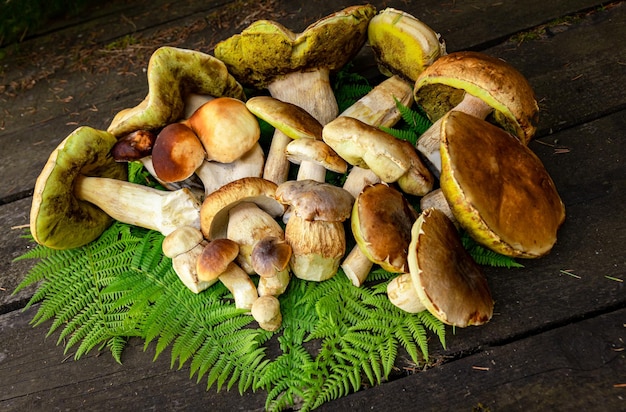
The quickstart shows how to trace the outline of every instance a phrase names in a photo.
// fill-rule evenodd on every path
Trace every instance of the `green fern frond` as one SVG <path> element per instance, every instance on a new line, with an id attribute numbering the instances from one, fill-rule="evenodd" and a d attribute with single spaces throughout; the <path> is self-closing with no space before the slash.
<path id="1" fill-rule="evenodd" d="M 380 129 L 389 134 L 401 140 L 405 140 L 409 142 L 413 145 L 415 145 L 418 139 L 419 135 L 414 132 L 413 130 L 409 129 L 399 129 L 382 126 L 381 125 Z"/>

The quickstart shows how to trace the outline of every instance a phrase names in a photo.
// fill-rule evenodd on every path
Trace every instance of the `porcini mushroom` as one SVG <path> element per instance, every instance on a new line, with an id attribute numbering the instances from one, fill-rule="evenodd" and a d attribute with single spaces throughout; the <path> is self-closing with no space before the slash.
<path id="1" fill-rule="evenodd" d="M 280 311 L 280 303 L 278 299 L 271 295 L 266 295 L 264 296 L 260 296 L 253 304 L 251 308 L 251 313 L 253 317 L 258 323 L 261 328 L 268 331 L 275 331 L 279 329 L 282 323 L 282 315 Z"/>
<path id="2" fill-rule="evenodd" d="M 204 94 L 214 96 L 228 96 L 240 99 L 245 98 L 242 86 L 231 75 L 222 61 L 210 55 L 197 51 L 167 46 L 159 47 L 152 55 L 147 68 L 148 93 L 145 99 L 138 105 L 132 108 L 122 110 L 116 114 L 107 130 L 115 136 L 119 137 L 137 130 L 156 130 L 166 125 L 180 120 L 184 112 L 185 96 L 190 93 Z"/>
<path id="3" fill-rule="evenodd" d="M 229 97 L 219 97 L 204 104 L 195 111 L 192 116 L 184 121 L 197 135 L 205 150 L 207 159 L 223 163 L 230 163 L 247 153 L 258 142 L 260 135 L 260 128 L 257 119 L 247 108 L 245 103 L 241 100 Z"/>
<path id="4" fill-rule="evenodd" d="M 200 227 L 200 204 L 188 189 L 167 192 L 132 183 L 126 181 L 126 165 L 115 162 L 109 153 L 117 139 L 110 133 L 84 126 L 78 128 L 62 141 L 51 154 L 36 182 L 30 216 L 31 230 L 36 241 L 49 247 L 62 249 L 78 247 L 96 239 L 114 219 L 126 223 L 158 231 L 165 235 L 182 226 Z"/>
<path id="5" fill-rule="evenodd" d="M 323 125 L 337 116 L 338 112 L 337 104 L 330 84 L 329 73 L 339 69 L 354 57 L 366 40 L 367 26 L 376 9 L 370 5 L 350 7 L 321 19 L 309 26 L 301 33 L 297 34 L 276 22 L 261 20 L 255 22 L 238 34 L 217 44 L 214 50 L 215 56 L 224 62 L 234 76 L 243 84 L 259 88 L 267 88 L 272 96 L 286 102 L 295 104 L 306 110 Z M 279 184 L 286 180 L 289 167 L 286 157 L 268 157 L 265 167 L 277 172 L 276 177 L 265 173 L 263 177 Z M 276 132 L 271 143 L 279 148 L 270 148 L 270 153 L 281 153 L 290 140 L 283 133 Z M 272 164 L 275 160 L 285 163 L 283 167 Z"/>
<path id="6" fill-rule="evenodd" d="M 341 266 L 345 273 L 355 286 L 361 286 L 369 273 L 373 262 L 379 265 L 386 271 L 397 273 L 408 273 L 407 258 L 408 245 L 411 239 L 411 228 L 418 215 L 403 195 L 399 191 L 384 184 L 380 183 L 365 188 L 359 195 L 354 203 L 350 222 L 353 234 L 361 253 L 350 253 L 343 262 Z M 369 266 L 361 259 L 371 262 Z"/>
<path id="7" fill-rule="evenodd" d="M 405 310 L 416 312 L 426 309 L 443 322 L 450 325 L 461 327 L 484 324 L 492 318 L 494 303 L 486 279 L 479 266 L 463 247 L 457 229 L 439 209 L 428 209 L 423 211 L 412 227 L 410 244 L 408 252 L 408 264 L 410 272 L 410 281 L 405 273 L 391 281 L 388 286 L 388 293 L 390 300 Z M 419 303 L 414 301 L 419 298 Z"/>
<path id="8" fill-rule="evenodd" d="M 203 251 L 207 243 L 203 238 L 202 234 L 199 229 L 188 226 L 183 226 L 178 228 L 165 237 L 162 244 L 162 248 L 164 255 L 172 259 L 172 266 L 181 281 L 188 289 L 197 294 L 211 286 L 217 281 L 217 278 L 213 279 L 200 279 L 197 270 L 197 260 Z"/>
<path id="9" fill-rule="evenodd" d="M 231 293 L 235 302 L 235 307 L 241 309 L 250 309 L 255 300 L 258 298 L 256 287 L 247 273 L 240 268 L 234 261 L 238 255 L 239 247 L 236 242 L 223 238 L 210 241 L 204 248 L 202 252 L 198 257 L 196 263 L 198 278 L 204 281 L 214 281 L 218 279 L 222 282 Z"/>
<path id="10" fill-rule="evenodd" d="M 200 213 L 201 229 L 205 237 L 209 240 L 220 238 L 227 237 L 228 217 L 231 208 L 243 202 L 250 202 L 254 203 L 273 217 L 281 216 L 285 210 L 285 206 L 278 202 L 275 197 L 277 185 L 270 181 L 262 178 L 254 177 L 246 177 L 229 183 L 208 195 L 203 201 Z"/>
<path id="11" fill-rule="evenodd" d="M 251 256 L 252 266 L 255 272 L 260 276 L 259 283 L 257 287 L 259 296 L 271 295 L 276 296 L 280 295 L 285 292 L 291 278 L 291 274 L 289 266 L 292 254 L 292 247 L 282 238 L 269 236 L 262 239 L 255 244 Z"/>
<path id="12" fill-rule="evenodd" d="M 436 171 L 441 171 L 441 161 L 439 152 L 441 123 L 442 116 L 451 110 L 460 111 L 484 119 L 499 125 L 505 130 L 516 136 L 525 144 L 532 139 L 535 132 L 538 115 L 538 107 L 532 87 L 524 76 L 514 67 L 502 60 L 480 52 L 464 51 L 442 56 L 420 74 L 415 83 L 414 92 L 415 101 L 424 109 L 428 116 L 434 123 L 418 140 L 417 148 L 430 162 Z"/>
<path id="13" fill-rule="evenodd" d="M 339 266 L 340 260 L 345 253 L 346 246 L 345 233 L 343 221 L 349 217 L 354 199 L 348 192 L 341 188 L 326 183 L 309 180 L 283 182 L 276 190 L 276 198 L 282 203 L 290 206 L 293 212 L 287 222 L 285 229 L 285 239 L 292 249 L 291 265 L 292 273 L 297 277 L 305 280 L 322 281 L 334 276 Z"/>
<path id="14" fill-rule="evenodd" d="M 206 155 L 202 145 L 196 134 L 187 126 L 181 123 L 173 123 L 164 127 L 157 135 L 152 152 L 152 165 L 158 179 L 167 183 L 178 182 L 185 180 L 192 176 L 204 161 Z"/>
<path id="15" fill-rule="evenodd" d="M 442 118 L 441 157 L 442 161 L 441 188 L 458 222 L 478 242 L 499 253 L 514 257 L 535 258 L 547 254 L 556 242 L 557 231 L 565 218 L 565 209 L 554 183 L 538 157 L 523 143 L 502 129 L 485 121 L 461 112 L 453 111 Z"/>

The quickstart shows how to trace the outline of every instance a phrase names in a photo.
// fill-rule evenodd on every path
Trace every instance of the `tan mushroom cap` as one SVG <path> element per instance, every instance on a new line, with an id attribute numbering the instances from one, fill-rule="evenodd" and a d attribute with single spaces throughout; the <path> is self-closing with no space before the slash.
<path id="1" fill-rule="evenodd" d="M 108 132 L 83 126 L 76 129 L 60 143 L 50 155 L 35 184 L 30 214 L 30 229 L 34 238 L 38 243 L 54 249 L 68 249 L 82 246 L 98 238 L 106 228 L 113 224 L 113 219 L 98 207 L 88 202 L 80 200 L 74 194 L 74 182 L 81 176 L 90 176 L 105 177 L 122 180 L 127 180 L 127 168 L 125 164 L 117 163 L 111 156 L 110 151 L 117 139 Z"/>
<path id="2" fill-rule="evenodd" d="M 162 245 L 162 249 L 165 256 L 172 258 L 189 251 L 202 242 L 204 238 L 200 230 L 191 226 L 182 226 L 169 233 L 164 239 Z"/>
<path id="3" fill-rule="evenodd" d="M 195 133 L 186 125 L 179 123 L 174 123 L 168 125 L 161 130 L 157 136 L 152 151 L 152 163 L 158 179 L 169 183 L 182 181 L 190 177 L 203 162 L 206 155 L 202 144 Z"/>
<path id="4" fill-rule="evenodd" d="M 293 139 L 307 138 L 321 140 L 322 136 L 322 126 L 318 120 L 302 108 L 294 104 L 282 101 L 270 96 L 257 96 L 251 98 L 246 101 L 246 106 L 251 112 L 288 136 Z"/>
<path id="5" fill-rule="evenodd" d="M 367 124 L 355 118 L 340 116 L 326 125 L 323 130 L 323 140 L 340 156 L 353 166 L 371 169 L 382 181 L 390 183 L 396 181 L 407 172 L 411 165 L 411 160 L 407 154 L 405 147 L 400 140 L 376 127 Z"/>
<path id="6" fill-rule="evenodd" d="M 407 252 L 411 237 L 411 229 L 418 215 L 403 195 L 399 191 L 384 184 L 376 184 L 365 188 L 356 199 L 353 208 L 351 222 L 352 231 L 356 241 L 363 254 L 373 262 L 380 265 L 384 269 L 391 272 L 404 273 L 408 272 L 407 259 Z"/>
<path id="7" fill-rule="evenodd" d="M 230 163 L 236 160 L 252 149 L 260 137 L 260 127 L 257 119 L 247 108 L 243 101 L 229 97 L 219 97 L 208 102 L 199 107 L 185 123 L 196 133 L 206 151 L 207 159 L 223 163 Z"/>
<path id="8" fill-rule="evenodd" d="M 459 103 L 466 92 L 479 98 L 494 109 L 493 114 L 488 116 L 487 120 L 499 125 L 525 143 L 531 140 L 534 135 L 538 119 L 538 107 L 533 89 L 526 78 L 516 68 L 500 59 L 480 52 L 465 51 L 448 54 L 439 58 L 418 77 L 414 89 L 415 100 L 426 112 L 432 121 L 437 120 Z"/>
<path id="9" fill-rule="evenodd" d="M 217 279 L 220 275 L 226 271 L 229 266 L 236 258 L 239 252 L 239 247 L 237 243 L 229 239 L 222 238 L 211 241 L 207 244 L 197 259 L 196 268 L 198 279 L 202 281 L 211 281 Z"/>
<path id="10" fill-rule="evenodd" d="M 408 263 L 412 282 L 422 303 L 430 312 L 444 323 L 460 327 L 485 324 L 492 317 L 494 303 L 485 277 L 480 267 L 463 247 L 457 230 L 450 220 L 439 209 L 426 209 L 413 225 L 408 255 Z"/>
<path id="11" fill-rule="evenodd" d="M 305 161 L 312 162 L 323 167 L 327 170 L 337 173 L 343 174 L 347 172 L 347 162 L 342 158 L 329 146 L 321 140 L 306 139 L 292 140 L 287 146 L 285 151 L 286 155 L 290 162 L 298 165 Z"/>
<path id="12" fill-rule="evenodd" d="M 230 72 L 242 83 L 258 88 L 263 88 L 274 79 L 288 73 L 323 68 L 333 71 L 342 67 L 356 55 L 366 40 L 367 26 L 376 11 L 372 5 L 361 5 L 349 7 L 325 17 L 310 25 L 301 33 L 297 34 L 276 22 L 265 20 L 257 20 L 241 32 L 217 44 L 214 50 L 215 56 L 226 64 Z"/>
<path id="13" fill-rule="evenodd" d="M 442 162 L 441 187 L 457 220 L 477 241 L 499 253 L 515 257 L 536 258 L 549 252 L 556 241 L 558 228 L 565 219 L 565 209 L 553 181 L 540 160 L 530 149 L 505 131 L 483 120 L 458 112 L 452 112 L 443 118 L 441 150 Z"/>
<path id="14" fill-rule="evenodd" d="M 276 190 L 276 198 L 279 202 L 293 206 L 294 214 L 303 219 L 309 221 L 314 221 L 341 222 L 348 218 L 350 215 L 354 198 L 350 193 L 339 187 L 326 183 L 309 180 L 301 180 L 299 181 L 287 181 L 278 186 Z"/>
<path id="15" fill-rule="evenodd" d="M 203 202 L 200 212 L 200 217 L 201 229 L 205 237 L 210 240 L 227 236 L 228 214 L 231 208 L 242 202 L 250 202 L 254 203 L 273 217 L 281 216 L 285 210 L 285 206 L 276 200 L 275 196 L 277 185 L 269 180 L 257 177 L 246 177 L 234 181 L 227 184 L 206 196 Z"/>

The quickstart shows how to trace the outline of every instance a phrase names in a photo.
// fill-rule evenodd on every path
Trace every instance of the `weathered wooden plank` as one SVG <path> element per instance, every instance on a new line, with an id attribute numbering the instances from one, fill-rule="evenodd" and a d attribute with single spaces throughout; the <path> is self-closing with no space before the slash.
<path id="1" fill-rule="evenodd" d="M 137 104 L 148 93 L 144 75 L 138 66 L 124 76 L 113 73 L 85 74 L 74 72 L 60 71 L 46 82 L 38 82 L 32 90 L 5 101 L 3 129 L 0 139 L 5 150 L 0 155 L 0 174 L 8 177 L 0 183 L 0 199 L 8 200 L 31 189 L 35 179 L 48 155 L 57 144 L 78 125 L 84 124 L 99 128 L 105 128 L 114 114 L 123 108 Z M 533 1 L 523 8 L 514 2 L 502 2 L 486 8 L 475 2 L 441 5 L 437 1 L 418 5 L 408 5 L 403 2 L 392 2 L 388 4 L 413 13 L 444 33 L 451 51 L 489 43 L 495 39 L 505 38 L 518 31 L 527 29 L 564 14 L 595 6 L 597 2 L 579 0 L 575 2 L 545 2 Z M 289 27 L 301 29 L 312 20 L 349 4 L 325 1 L 308 4 L 303 11 L 293 4 L 276 6 L 285 9 L 285 17 L 279 20 Z M 614 34 L 600 42 L 588 40 L 586 48 L 595 58 L 594 62 L 582 58 L 580 70 L 586 70 L 596 62 L 623 61 L 623 56 L 614 53 L 623 49 L 619 44 L 624 28 L 619 26 L 607 28 Z M 558 61 L 550 56 L 528 52 L 524 55 L 521 51 L 506 54 L 504 50 L 489 50 L 510 59 L 531 79 L 537 62 Z M 570 99 L 574 94 L 571 87 L 551 78 L 550 82 L 537 81 L 537 94 L 544 99 L 550 97 L 553 90 L 563 90 L 566 105 L 557 107 L 564 113 L 575 113 Z M 187 43 L 191 46 L 202 42 L 202 36 L 213 37 L 217 31 L 223 39 L 242 27 L 229 27 L 224 30 L 209 26 L 205 31 L 189 38 Z M 176 23 L 182 25 L 196 20 L 211 10 L 215 3 L 207 3 L 206 9 L 193 8 Z M 124 33 L 132 33 L 128 27 L 98 20 L 98 33 L 112 33 L 119 29 Z M 140 17 L 156 24 L 168 14 L 161 12 Z M 143 21 L 135 23 L 139 32 L 143 26 L 146 35 L 158 29 Z M 559 53 L 558 39 L 551 39 L 550 46 L 545 47 L 550 54 Z M 13 153 L 22 153 L 25 147 L 34 150 L 26 162 L 23 157 L 16 157 Z M 555 126 L 545 117 L 544 129 Z M 526 67 L 523 59 L 531 59 L 534 65 Z M 551 74 L 558 73 L 562 68 L 557 66 Z M 380 8 L 387 3 L 373 2 Z M 623 100 L 615 100 L 613 104 L 623 104 Z M 602 49 L 593 52 L 602 43 Z M 549 110 L 556 109 L 548 105 Z M 445 27 L 446 31 L 437 28 Z"/>
<path id="2" fill-rule="evenodd" d="M 574 410 L 609 411 L 624 410 L 626 402 L 623 387 L 626 377 L 626 354 L 624 340 L 624 324 L 626 309 L 622 309 L 526 338 L 504 346 L 488 348 L 484 351 L 405 378 L 375 387 L 321 406 L 320 411 L 355 410 L 410 410 L 439 411 L 443 410 L 570 411 Z"/>

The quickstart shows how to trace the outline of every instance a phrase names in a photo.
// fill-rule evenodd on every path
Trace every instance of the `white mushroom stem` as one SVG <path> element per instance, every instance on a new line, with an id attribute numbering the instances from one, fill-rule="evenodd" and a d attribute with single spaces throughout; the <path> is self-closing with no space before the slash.
<path id="1" fill-rule="evenodd" d="M 231 263 L 226 270 L 218 278 L 232 294 L 234 299 L 236 308 L 243 309 L 251 309 L 252 305 L 258 298 L 258 293 L 255 285 L 248 274 L 235 263 Z"/>
<path id="2" fill-rule="evenodd" d="M 430 128 L 423 133 L 418 140 L 416 147 L 428 160 L 436 171 L 439 173 L 441 172 L 441 160 L 440 151 L 441 129 L 442 117 L 432 124 Z M 483 119 L 487 117 L 494 109 L 481 99 L 466 92 L 462 101 L 456 106 L 452 110 L 466 113 L 478 118 Z"/>
<path id="3" fill-rule="evenodd" d="M 346 190 L 356 198 L 360 194 L 364 187 L 375 184 L 381 182 L 380 178 L 373 172 L 369 169 L 364 168 L 356 166 L 352 168 L 345 181 L 343 187 Z"/>
<path id="4" fill-rule="evenodd" d="M 426 310 L 426 308 L 421 301 L 413 284 L 410 274 L 406 273 L 398 276 L 390 281 L 387 288 L 388 297 L 392 304 L 405 311 L 411 313 L 417 313 Z"/>
<path id="5" fill-rule="evenodd" d="M 364 254 L 356 244 L 343 261 L 341 267 L 346 275 L 351 281 L 354 286 L 359 287 L 364 283 L 373 265 L 369 258 Z"/>
<path id="6" fill-rule="evenodd" d="M 198 169 L 196 169 L 195 173 L 203 183 L 205 195 L 208 195 L 226 184 L 244 177 L 261 177 L 264 165 L 264 154 L 260 144 L 257 143 L 247 152 L 243 156 L 231 163 L 223 163 L 205 160 Z"/>
<path id="7" fill-rule="evenodd" d="M 279 100 L 297 105 L 308 112 L 324 126 L 338 115 L 338 106 L 330 82 L 328 69 L 320 69 L 312 71 L 289 73 L 269 84 L 268 89 L 271 95 Z M 269 149 L 263 177 L 278 184 L 287 180 L 289 168 L 289 162 L 285 155 L 285 147 L 292 140 L 281 132 L 276 131 Z M 320 165 L 303 162 L 299 168 L 324 168 Z"/>
<path id="8" fill-rule="evenodd" d="M 277 272 L 275 276 L 269 277 L 260 277 L 257 289 L 259 296 L 267 296 L 265 295 L 279 296 L 285 292 L 291 279 L 291 274 L 288 266 L 287 268 L 281 271 Z"/>
<path id="9" fill-rule="evenodd" d="M 420 199 L 420 209 L 425 210 L 431 208 L 435 208 L 441 210 L 452 222 L 458 229 L 459 223 L 454 215 L 450 206 L 445 197 L 441 188 L 432 191 Z"/>
<path id="10" fill-rule="evenodd" d="M 190 190 L 185 188 L 174 191 L 163 191 L 141 185 L 114 179 L 81 176 L 75 181 L 74 192 L 78 198 L 96 205 L 113 218 L 121 222 L 157 231 L 165 235 L 182 226 L 190 226 L 200 229 L 200 203 Z"/>

